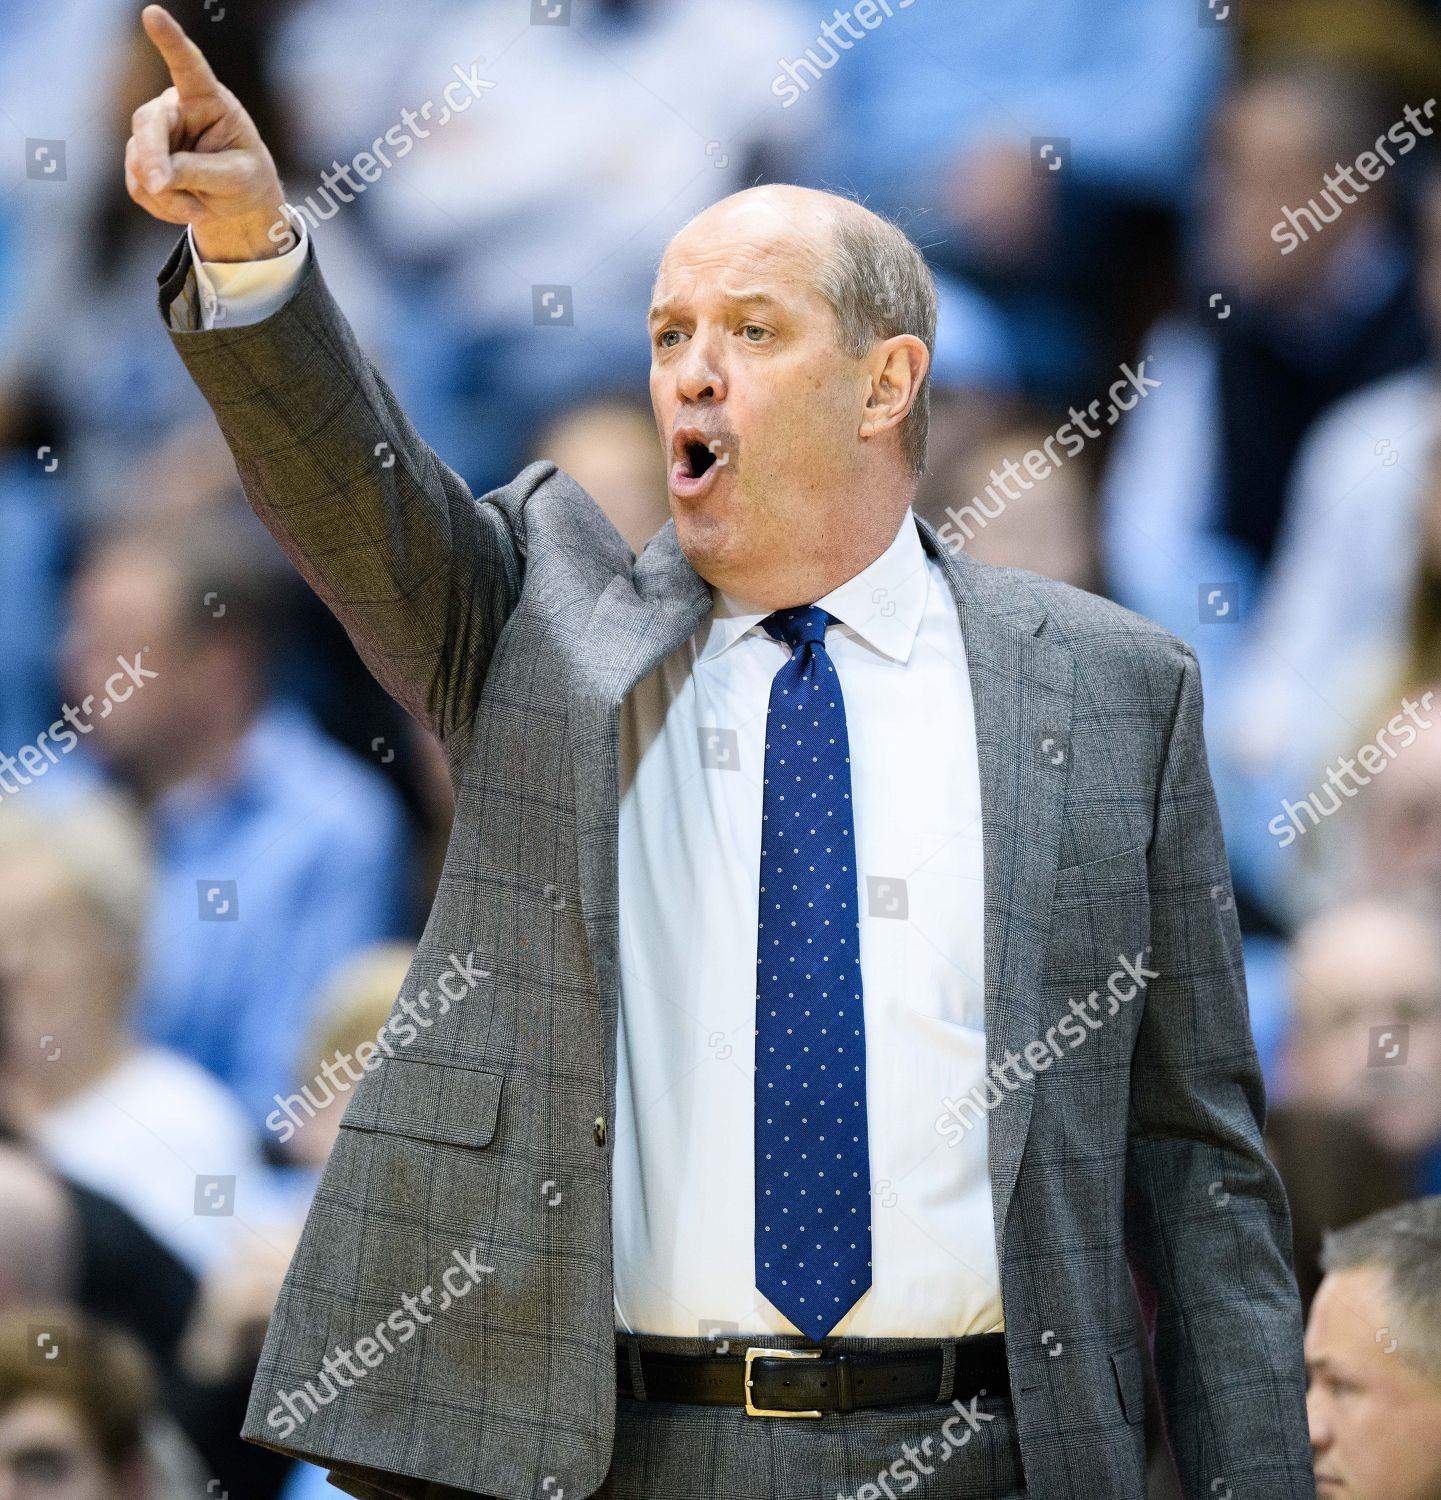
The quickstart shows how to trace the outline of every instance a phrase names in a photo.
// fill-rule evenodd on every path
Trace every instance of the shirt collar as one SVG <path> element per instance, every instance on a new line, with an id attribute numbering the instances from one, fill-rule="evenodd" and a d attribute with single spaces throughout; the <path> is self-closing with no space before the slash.
<path id="1" fill-rule="evenodd" d="M 875 650 L 903 664 L 909 659 L 924 611 L 929 583 L 927 562 L 912 510 L 908 507 L 890 545 L 871 564 L 815 602 Z M 713 608 L 697 660 L 703 662 L 719 656 L 761 623 L 771 612 L 711 585 Z"/>

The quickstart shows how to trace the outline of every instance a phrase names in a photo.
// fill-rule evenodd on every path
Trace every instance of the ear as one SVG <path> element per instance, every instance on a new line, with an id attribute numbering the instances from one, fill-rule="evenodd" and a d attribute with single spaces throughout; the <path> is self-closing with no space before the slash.
<path id="1" fill-rule="evenodd" d="M 900 424 L 909 412 L 929 368 L 930 357 L 923 341 L 913 335 L 901 334 L 879 342 L 873 350 L 867 362 L 869 379 L 866 401 L 858 431 L 859 438 L 866 440 Z"/>

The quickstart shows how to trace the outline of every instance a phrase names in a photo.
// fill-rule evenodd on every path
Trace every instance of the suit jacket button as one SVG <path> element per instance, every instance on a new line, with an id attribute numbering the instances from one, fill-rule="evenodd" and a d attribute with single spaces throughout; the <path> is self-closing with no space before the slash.
<path id="1" fill-rule="evenodd" d="M 594 1122 L 593 1133 L 596 1144 L 601 1147 L 604 1147 L 606 1142 L 606 1125 L 603 1117 L 597 1117 Z"/>

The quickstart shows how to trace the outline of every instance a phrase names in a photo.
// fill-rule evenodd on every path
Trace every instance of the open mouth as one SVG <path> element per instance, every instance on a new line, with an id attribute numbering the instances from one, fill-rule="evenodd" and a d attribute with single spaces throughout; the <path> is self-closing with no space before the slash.
<path id="1" fill-rule="evenodd" d="M 721 445 L 721 439 L 707 440 L 704 432 L 695 427 L 678 430 L 673 436 L 670 481 L 672 492 L 678 496 L 693 498 L 702 494 L 712 486 L 721 472 L 725 469 L 728 457 L 717 452 Z"/>
<path id="2" fill-rule="evenodd" d="M 682 452 L 682 477 L 693 479 L 700 479 L 716 461 L 716 456 L 709 446 L 697 440 L 685 442 Z"/>

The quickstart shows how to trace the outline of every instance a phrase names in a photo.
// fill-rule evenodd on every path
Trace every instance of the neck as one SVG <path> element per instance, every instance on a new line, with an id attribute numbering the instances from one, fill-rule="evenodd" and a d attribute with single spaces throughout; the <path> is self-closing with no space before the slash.
<path id="1" fill-rule="evenodd" d="M 906 515 L 908 498 L 883 507 L 877 504 L 861 523 L 849 528 L 844 538 L 819 534 L 797 551 L 769 558 L 764 574 L 749 574 L 733 579 L 708 579 L 734 598 L 754 608 L 769 611 L 818 600 L 862 572 L 891 546 Z"/>

